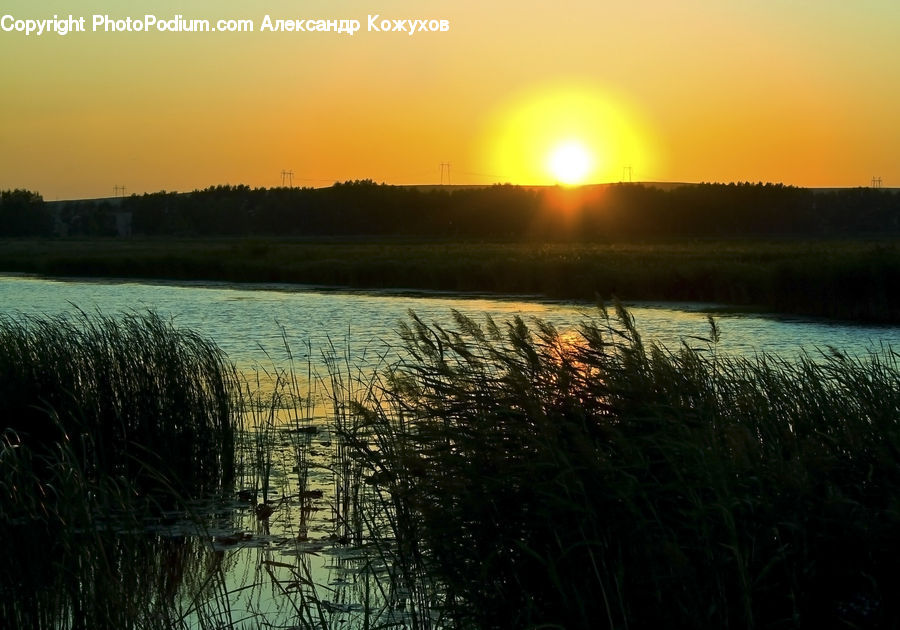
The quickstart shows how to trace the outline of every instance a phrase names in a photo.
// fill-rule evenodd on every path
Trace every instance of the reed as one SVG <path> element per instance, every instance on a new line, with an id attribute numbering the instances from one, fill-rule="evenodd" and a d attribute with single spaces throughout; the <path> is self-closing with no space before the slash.
<path id="1" fill-rule="evenodd" d="M 895 567 L 900 559 L 900 362 L 891 348 L 852 358 L 834 349 L 793 359 L 724 356 L 717 351 L 719 331 L 711 318 L 709 334 L 672 349 L 644 342 L 626 310 L 619 305 L 568 333 L 540 321 L 479 322 L 455 312 L 453 326 L 432 325 L 413 315 L 400 329 L 401 359 L 389 365 L 387 351 L 368 358 L 326 348 L 326 376 L 319 378 L 307 360 L 305 382 L 286 343 L 287 368 L 276 361 L 255 387 L 239 379 L 214 345 L 153 315 L 0 319 L 0 397 L 7 410 L 0 439 L 0 549 L 8 560 L 0 575 L 0 626 L 46 628 L 119 627 L 128 628 L 233 627 L 276 624 L 260 611 L 247 618 L 232 614 L 223 556 L 198 536 L 164 537 L 145 532 L 138 507 L 151 492 L 159 503 L 229 491 L 237 458 L 266 506 L 275 501 L 271 483 L 296 468 L 295 496 L 280 495 L 300 510 L 274 508 L 273 527 L 296 515 L 296 563 L 262 548 L 251 589 L 268 590 L 286 599 L 298 627 L 519 628 L 622 628 L 895 627 L 900 624 Z M 311 497 L 307 489 L 314 385 L 331 401 L 333 545 L 342 550 L 355 599 L 342 599 L 336 586 L 316 584 L 304 550 Z M 248 439 L 243 451 L 235 448 L 235 435 Z"/>
<path id="2" fill-rule="evenodd" d="M 380 405 L 356 409 L 361 420 L 354 451 L 366 467 L 368 480 L 390 499 L 393 553 L 412 592 L 424 593 L 422 603 L 444 611 L 453 627 L 580 628 L 721 627 L 893 627 L 900 619 L 892 594 L 898 585 L 896 532 L 900 522 L 900 368 L 891 349 L 856 360 L 834 350 L 788 362 L 775 357 L 733 358 L 716 353 L 717 329 L 713 321 L 707 338 L 673 350 L 642 342 L 626 310 L 584 324 L 577 335 L 565 335 L 543 322 L 478 323 L 457 313 L 454 329 L 427 324 L 414 316 L 403 328 L 405 360 L 385 381 Z"/>
<path id="3" fill-rule="evenodd" d="M 155 314 L 132 314 L 116 318 L 82 313 L 72 317 L 3 317 L 0 321 L 0 399 L 3 411 L 0 444 L 0 549 L 5 559 L 0 575 L 0 626 L 11 628 L 188 628 L 194 596 L 203 601 L 216 574 L 205 571 L 215 557 L 199 537 L 164 537 L 146 530 L 145 517 L 151 512 L 185 506 L 186 499 L 231 490 L 234 465 L 234 432 L 239 419 L 235 373 L 215 345 L 192 332 L 178 329 Z"/>
<path id="4" fill-rule="evenodd" d="M 40 630 L 95 628 L 173 629 L 193 627 L 197 619 L 212 623 L 218 617 L 207 606 L 219 577 L 215 570 L 216 556 L 200 536 L 164 536 L 145 530 L 145 501 L 141 500 L 135 483 L 85 468 L 71 441 L 64 440 L 48 448 L 33 448 L 12 429 L 5 429 L 0 444 L 0 547 L 5 562 L 0 574 L 0 627 Z"/>
<path id="5" fill-rule="evenodd" d="M 14 430 L 31 449 L 48 449 L 62 442 L 69 443 L 85 473 L 94 479 L 104 475 L 150 485 L 157 476 L 143 474 L 154 470 L 187 494 L 202 494 L 232 484 L 235 427 L 239 419 L 235 372 L 215 344 L 190 331 L 179 329 L 156 314 L 129 314 L 118 318 L 81 312 L 73 317 L 0 317 L 0 396 L 6 411 L 5 428 Z"/>

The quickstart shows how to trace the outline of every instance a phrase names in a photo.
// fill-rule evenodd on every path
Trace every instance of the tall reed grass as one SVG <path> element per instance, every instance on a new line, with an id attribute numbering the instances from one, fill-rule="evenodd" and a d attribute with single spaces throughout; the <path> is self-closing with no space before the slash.
<path id="1" fill-rule="evenodd" d="M 261 627 L 274 624 L 261 609 L 247 618 L 232 613 L 223 554 L 201 537 L 162 537 L 146 531 L 136 508 L 141 493 L 200 496 L 231 489 L 236 458 L 253 495 L 272 509 L 257 513 L 261 534 L 283 524 L 294 531 L 296 563 L 286 563 L 278 550 L 261 549 L 254 579 L 246 589 L 285 598 L 297 627 L 520 628 L 627 628 L 896 627 L 900 520 L 900 364 L 890 348 L 856 359 L 834 349 L 793 359 L 720 356 L 715 321 L 707 334 L 671 350 L 643 341 L 623 307 L 565 333 L 542 321 L 478 322 L 455 312 L 453 326 L 430 325 L 414 315 L 401 327 L 402 359 L 390 368 L 380 354 L 374 373 L 332 347 L 325 360 L 328 376 L 299 378 L 287 343 L 288 368 L 273 362 L 269 389 L 240 380 L 214 344 L 151 315 L 0 319 L 0 400 L 4 410 L 0 465 L 0 627 L 89 628 Z M 333 530 L 330 544 L 345 549 L 354 600 L 335 584 L 316 585 L 304 548 L 313 498 L 323 498 L 321 490 L 309 490 L 312 391 L 314 384 L 331 400 L 329 435 Z M 297 484 L 283 482 L 289 471 L 297 472 Z"/>
<path id="2" fill-rule="evenodd" d="M 201 494 L 231 483 L 234 463 L 234 431 L 239 419 L 234 370 L 216 345 L 191 331 L 178 329 L 154 313 L 132 314 L 117 318 L 81 313 L 75 317 L 0 317 L 0 397 L 4 410 L 4 428 L 15 432 L 24 445 L 36 451 L 51 450 L 61 443 L 68 444 L 85 473 L 92 478 L 104 476 L 148 483 L 162 475 L 182 491 Z"/>
<path id="3" fill-rule="evenodd" d="M 161 537 L 145 529 L 146 508 L 184 506 L 184 499 L 231 489 L 234 466 L 234 434 L 240 418 L 234 370 L 214 344 L 192 332 L 178 329 L 155 314 L 110 317 L 82 313 L 73 317 L 0 317 L 0 546 L 4 560 L 0 575 L 0 628 L 185 628 L 194 603 L 185 594 L 198 593 L 198 601 L 209 602 L 210 574 L 206 569 L 213 556 L 199 538 Z M 215 619 L 214 612 L 204 611 L 204 619 Z"/>
<path id="4" fill-rule="evenodd" d="M 623 628 L 896 627 L 900 520 L 900 373 L 897 354 L 887 349 L 860 359 L 831 350 L 791 362 L 768 356 L 742 358 L 717 356 L 718 331 L 712 319 L 709 336 L 672 351 L 643 341 L 622 308 L 583 325 L 578 335 L 565 335 L 544 322 L 479 323 L 457 313 L 453 329 L 428 324 L 414 316 L 402 329 L 405 360 L 383 383 L 378 405 L 357 408 L 356 453 L 392 511 L 390 542 L 412 592 L 424 593 L 418 601 L 444 613 L 451 626 L 470 628 Z"/>

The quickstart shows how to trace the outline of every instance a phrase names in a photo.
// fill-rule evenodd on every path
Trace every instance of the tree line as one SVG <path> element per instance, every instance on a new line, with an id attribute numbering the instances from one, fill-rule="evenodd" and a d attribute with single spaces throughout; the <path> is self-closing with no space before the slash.
<path id="1" fill-rule="evenodd" d="M 900 232 L 900 195 L 888 189 L 859 188 L 819 191 L 778 184 L 748 183 L 679 185 L 666 188 L 628 183 L 576 188 L 501 186 L 479 187 L 412 187 L 385 185 L 368 180 L 341 182 L 327 188 L 252 188 L 248 186 L 217 186 L 186 193 L 160 191 L 113 200 L 45 203 L 39 194 L 19 189 L 0 193 L 0 236 L 47 236 L 58 234 L 102 236 L 115 234 L 115 214 L 129 212 L 134 235 L 218 236 L 265 235 L 308 237 L 347 236 L 399 236 L 443 238 L 558 239 L 594 240 L 621 237 L 780 235 L 835 235 Z"/>

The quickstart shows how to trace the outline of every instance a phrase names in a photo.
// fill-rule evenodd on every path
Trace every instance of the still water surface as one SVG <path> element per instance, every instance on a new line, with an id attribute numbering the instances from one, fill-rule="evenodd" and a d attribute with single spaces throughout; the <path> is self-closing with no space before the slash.
<path id="1" fill-rule="evenodd" d="M 109 314 L 154 310 L 215 340 L 238 366 L 265 364 L 283 355 L 282 328 L 296 357 L 304 361 L 309 347 L 314 362 L 332 344 L 342 352 L 348 347 L 352 359 L 370 358 L 398 345 L 397 328 L 413 309 L 424 321 L 452 325 L 451 308 L 482 321 L 487 314 L 502 322 L 518 316 L 545 319 L 563 330 L 576 328 L 579 323 L 599 314 L 591 304 L 551 302 L 533 298 L 510 299 L 497 297 L 333 291 L 286 285 L 259 285 L 191 282 L 172 283 L 102 280 L 58 280 L 24 276 L 0 276 L 0 313 L 54 314 L 81 310 Z M 900 349 L 900 327 L 867 326 L 821 320 L 748 314 L 716 313 L 721 333 L 719 352 L 743 355 L 764 352 L 790 356 L 831 346 L 859 356 L 887 344 Z M 707 314 L 715 305 L 685 303 L 629 306 L 642 337 L 676 348 L 684 341 L 697 344 L 691 337 L 708 335 Z"/>

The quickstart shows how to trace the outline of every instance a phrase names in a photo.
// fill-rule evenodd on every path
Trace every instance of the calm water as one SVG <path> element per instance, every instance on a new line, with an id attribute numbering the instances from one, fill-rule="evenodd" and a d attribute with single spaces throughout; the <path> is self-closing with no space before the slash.
<path id="1" fill-rule="evenodd" d="M 332 498 L 342 464 L 332 444 L 339 438 L 323 423 L 316 434 L 300 438 L 283 431 L 275 434 L 269 498 L 279 506 L 269 520 L 259 520 L 248 503 L 235 500 L 198 509 L 211 511 L 200 536 L 192 519 L 148 524 L 147 533 L 171 544 L 191 546 L 195 564 L 187 573 L 220 576 L 224 603 L 212 617 L 226 624 L 238 618 L 287 628 L 311 610 L 326 615 L 331 627 L 362 628 L 372 623 L 388 626 L 405 623 L 407 592 L 384 586 L 395 582 L 384 578 L 392 568 L 360 547 L 335 542 L 335 503 Z M 157 283 L 99 280 L 55 280 L 21 276 L 0 276 L 0 315 L 21 313 L 51 315 L 83 311 L 111 314 L 152 309 L 214 339 L 241 368 L 250 370 L 285 359 L 282 329 L 300 364 L 305 366 L 307 354 L 315 368 L 332 344 L 342 356 L 347 349 L 352 366 L 363 367 L 377 363 L 377 357 L 398 346 L 397 327 L 413 309 L 424 321 L 452 325 L 451 308 L 481 320 L 487 314 L 502 322 L 517 315 L 550 321 L 565 332 L 598 312 L 589 305 L 522 299 L 323 291 L 297 287 L 196 283 Z M 889 345 L 900 348 L 900 327 L 873 327 L 753 315 L 717 314 L 722 336 L 719 352 L 746 355 L 761 351 L 789 356 L 831 345 L 857 355 Z M 672 348 L 708 333 L 707 306 L 697 304 L 637 305 L 630 309 L 645 340 L 655 340 Z M 320 497 L 304 504 L 299 498 L 302 488 L 317 491 Z M 302 451 L 308 480 L 300 486 L 298 456 Z M 257 488 L 256 482 L 242 477 L 241 486 Z M 371 592 L 378 592 L 374 606 L 366 605 Z M 374 621 L 361 611 L 378 610 Z M 190 599 L 191 588 L 184 588 L 183 596 Z"/>
<path id="2" fill-rule="evenodd" d="M 214 339 L 239 366 L 266 364 L 283 356 L 282 327 L 297 359 L 306 360 L 307 348 L 311 348 L 314 363 L 332 343 L 342 352 L 349 347 L 352 358 L 367 363 L 387 347 L 398 345 L 396 329 L 412 309 L 427 322 L 450 324 L 452 308 L 483 321 L 485 313 L 502 322 L 517 316 L 542 318 L 568 330 L 598 313 L 591 305 L 522 299 L 386 293 L 325 291 L 286 285 L 250 285 L 215 283 L 158 283 L 100 280 L 56 280 L 22 276 L 0 276 L 0 313 L 56 314 L 81 309 L 109 314 L 152 309 L 173 319 L 179 325 L 193 328 Z M 733 354 L 776 353 L 788 356 L 831 345 L 853 354 L 862 354 L 886 344 L 900 348 L 900 327 L 864 326 L 807 319 L 741 314 L 717 314 L 722 335 L 719 351 Z M 686 304 L 641 305 L 630 307 L 644 340 L 656 340 L 672 348 L 709 332 L 705 314 L 712 305 Z"/>

